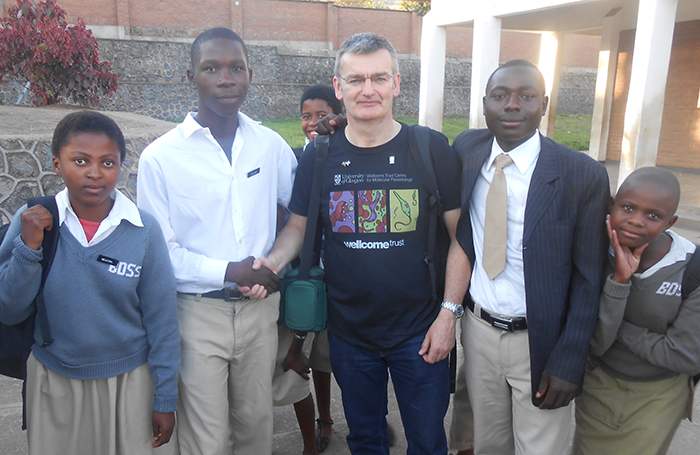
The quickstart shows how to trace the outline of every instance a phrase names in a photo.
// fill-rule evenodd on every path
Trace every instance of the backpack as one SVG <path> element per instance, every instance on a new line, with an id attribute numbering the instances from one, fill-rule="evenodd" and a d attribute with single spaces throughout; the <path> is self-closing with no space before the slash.
<path id="1" fill-rule="evenodd" d="M 447 256 L 450 244 L 449 235 L 442 219 L 443 210 L 435 173 L 430 145 L 430 128 L 418 125 L 410 125 L 409 130 L 409 146 L 412 157 L 419 167 L 428 182 L 430 213 L 428 247 L 425 256 L 425 261 L 429 268 L 432 288 L 432 300 L 438 303 L 442 301 L 444 292 Z M 449 356 L 450 380 L 450 391 L 454 394 L 456 383 L 457 361 L 456 342 Z"/>
<path id="2" fill-rule="evenodd" d="M 418 125 L 410 125 L 409 130 L 409 146 L 411 154 L 424 176 L 428 184 L 430 213 L 428 247 L 425 253 L 425 261 L 429 268 L 432 288 L 432 298 L 436 301 L 441 301 L 443 297 L 447 254 L 449 247 L 449 237 L 441 217 L 443 213 L 441 198 L 437 184 L 430 145 L 430 128 Z"/>
<path id="3" fill-rule="evenodd" d="M 697 289 L 700 284 L 700 254 L 698 254 L 698 246 L 687 263 L 686 268 L 683 274 L 681 286 L 681 294 L 682 300 L 685 300 L 693 291 Z M 695 385 L 700 381 L 700 372 L 693 377 L 694 383 Z"/>
<path id="4" fill-rule="evenodd" d="M 57 247 L 59 230 L 58 221 L 58 210 L 54 196 L 27 199 L 27 206 L 42 205 L 53 215 L 53 228 L 49 231 L 45 231 L 42 244 L 43 252 L 43 257 L 41 261 L 42 269 L 42 278 L 39 290 L 34 302 L 35 309 L 29 317 L 18 324 L 8 325 L 0 322 L 0 374 L 23 380 L 23 405 L 25 404 L 26 381 L 26 363 L 34 343 L 34 331 L 36 317 L 39 321 L 39 329 L 44 340 L 42 347 L 46 347 L 53 342 L 43 297 L 43 288 L 51 266 Z M 2 243 L 9 227 L 9 223 L 0 227 L 0 243 Z M 26 414 L 23 406 L 23 429 L 26 429 Z"/>

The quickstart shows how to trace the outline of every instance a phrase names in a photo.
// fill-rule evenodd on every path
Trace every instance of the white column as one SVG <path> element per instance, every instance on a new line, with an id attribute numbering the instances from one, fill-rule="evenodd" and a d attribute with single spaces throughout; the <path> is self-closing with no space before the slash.
<path id="1" fill-rule="evenodd" d="M 545 136 L 553 138 L 554 134 L 559 92 L 561 69 L 563 59 L 564 41 L 565 34 L 561 33 L 543 32 L 541 38 L 541 46 L 540 53 L 539 68 L 544 75 L 546 87 L 546 94 L 549 98 L 549 104 L 544 116 L 540 124 L 540 132 Z"/>
<path id="2" fill-rule="evenodd" d="M 446 41 L 446 28 L 438 26 L 432 17 L 430 12 L 423 19 L 421 39 L 421 59 L 419 105 L 419 124 L 427 126 L 442 132 L 444 94 L 444 84 Z"/>
<path id="3" fill-rule="evenodd" d="M 635 38 L 629 93 L 626 107 L 618 183 L 618 187 L 631 172 L 640 167 L 655 165 L 661 125 L 665 92 L 677 6 L 677 0 L 640 0 Z"/>
<path id="4" fill-rule="evenodd" d="M 594 108 L 592 118 L 592 123 L 589 149 L 588 154 L 597 161 L 605 161 L 607 154 L 607 146 L 610 117 L 617 63 L 620 27 L 620 8 L 615 8 L 609 12 L 603 20 L 603 25 L 596 83 Z"/>
<path id="5" fill-rule="evenodd" d="M 491 73 L 498 67 L 500 52 L 501 26 L 501 19 L 482 12 L 474 19 L 472 62 L 472 74 L 471 79 L 470 102 L 469 128 L 487 128 L 483 114 L 483 98 L 485 94 L 486 84 Z"/>

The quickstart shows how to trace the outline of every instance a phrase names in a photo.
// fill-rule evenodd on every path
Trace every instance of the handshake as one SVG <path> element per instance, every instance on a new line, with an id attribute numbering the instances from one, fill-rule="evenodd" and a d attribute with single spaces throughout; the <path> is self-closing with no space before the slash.
<path id="1" fill-rule="evenodd" d="M 256 258 L 250 256 L 239 262 L 229 262 L 226 272 L 225 280 L 231 282 L 236 282 L 239 290 L 243 295 L 252 299 L 262 299 L 266 297 L 279 289 L 280 279 L 277 274 L 278 272 L 266 258 Z"/>

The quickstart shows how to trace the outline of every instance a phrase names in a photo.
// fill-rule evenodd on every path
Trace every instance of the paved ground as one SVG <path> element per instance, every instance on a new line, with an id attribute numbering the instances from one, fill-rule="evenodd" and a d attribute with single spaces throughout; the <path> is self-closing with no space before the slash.
<path id="1" fill-rule="evenodd" d="M 0 376 L 0 455 L 27 455 L 26 433 L 20 429 L 21 423 L 21 382 L 16 380 Z M 274 419 L 275 429 L 273 455 L 300 455 L 304 448 L 292 406 L 275 408 Z M 668 454 L 673 455 L 686 455 L 698 452 L 700 445 L 700 398 L 696 396 L 694 407 L 694 422 L 684 420 L 676 434 Z M 334 429 L 328 449 L 323 453 L 330 455 L 349 455 L 350 452 L 345 441 L 348 431 L 342 411 L 339 387 L 333 381 L 332 392 L 332 414 L 335 422 Z M 391 389 L 388 422 L 397 430 L 398 436 L 396 445 L 390 450 L 393 455 L 405 454 L 407 445 L 403 434 L 399 412 Z M 446 416 L 445 427 L 448 432 L 451 416 L 451 405 Z"/>
<path id="2" fill-rule="evenodd" d="M 25 140 L 49 137 L 59 119 L 67 113 L 63 107 L 35 109 L 11 106 L 0 106 L 0 139 L 16 138 L 19 132 Z M 27 455 L 26 434 L 21 429 L 21 382 L 0 375 L 0 455 Z M 700 172 L 671 169 L 681 182 L 683 192 L 678 213 L 680 218 L 674 230 L 700 245 Z M 274 455 L 300 454 L 302 450 L 302 441 L 292 406 L 275 409 Z M 676 434 L 669 455 L 684 455 L 697 453 L 700 446 L 700 399 L 696 396 L 694 410 L 694 422 L 684 421 Z M 345 455 L 350 453 L 344 440 L 348 432 L 343 414 L 339 388 L 333 382 L 332 399 L 332 412 L 335 422 L 334 430 L 329 447 L 324 453 L 330 455 Z M 163 122 L 146 117 L 125 113 L 107 113 L 117 120 L 127 135 L 138 134 L 149 128 L 157 126 Z M 398 430 L 398 442 L 392 449 L 393 454 L 406 453 L 406 444 L 396 403 L 391 389 L 388 422 Z M 611 178 L 611 186 L 615 189 L 617 180 L 617 163 L 611 162 L 606 164 Z M 451 410 L 447 413 L 445 425 L 449 431 Z"/>

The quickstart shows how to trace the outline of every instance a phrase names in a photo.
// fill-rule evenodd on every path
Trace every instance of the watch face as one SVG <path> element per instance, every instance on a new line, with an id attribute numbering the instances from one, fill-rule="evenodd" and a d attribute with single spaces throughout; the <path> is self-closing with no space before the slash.
<path id="1" fill-rule="evenodd" d="M 443 302 L 440 306 L 449 310 L 454 313 L 457 318 L 461 318 L 464 313 L 464 309 L 462 305 L 457 304 L 450 302 Z"/>

